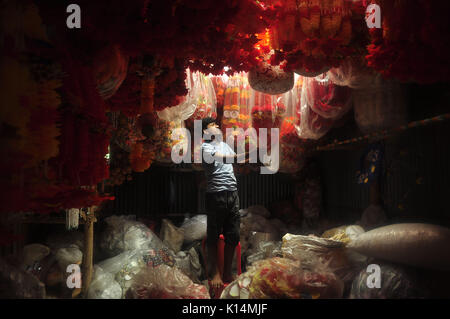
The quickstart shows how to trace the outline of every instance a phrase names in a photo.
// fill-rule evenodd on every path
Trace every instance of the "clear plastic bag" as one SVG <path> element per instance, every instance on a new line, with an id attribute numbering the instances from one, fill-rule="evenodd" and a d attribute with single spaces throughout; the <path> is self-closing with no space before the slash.
<path id="1" fill-rule="evenodd" d="M 400 84 L 394 81 L 383 81 L 379 86 L 353 91 L 354 109 L 355 120 L 359 128 L 364 134 L 368 134 L 383 130 L 396 128 L 407 123 L 407 110 L 404 92 Z"/>
<path id="2" fill-rule="evenodd" d="M 210 299 L 206 286 L 195 284 L 176 267 L 170 267 L 166 265 L 162 265 L 155 268 L 145 268 L 133 279 L 133 283 L 126 298 L 137 299 Z"/>
<path id="3" fill-rule="evenodd" d="M 175 266 L 177 267 L 195 283 L 200 283 L 200 278 L 202 275 L 202 268 L 200 262 L 199 256 L 195 248 L 193 247 L 188 251 L 179 251 L 175 257 Z"/>
<path id="4" fill-rule="evenodd" d="M 162 221 L 160 233 L 160 238 L 174 253 L 178 253 L 180 250 L 184 240 L 184 229 L 179 228 L 175 226 L 167 219 L 163 219 Z"/>
<path id="5" fill-rule="evenodd" d="M 145 224 L 135 221 L 133 216 L 118 216 L 114 215 L 104 219 L 108 226 L 101 235 L 100 242 L 100 248 L 109 256 L 115 256 L 127 250 L 134 250 L 153 249 L 157 250 L 166 247 L 163 243 Z"/>
<path id="6" fill-rule="evenodd" d="M 277 257 L 264 260 L 255 263 L 256 270 L 249 287 L 249 299 L 280 299 L 278 298 L 301 299 L 334 298 L 338 298 L 342 297 L 343 291 L 343 283 L 333 273 L 325 270 L 304 268 L 299 261 Z"/>
<path id="7" fill-rule="evenodd" d="M 197 107 L 195 99 L 195 94 L 197 93 L 194 89 L 194 83 L 192 73 L 189 68 L 186 71 L 186 76 L 185 85 L 188 90 L 188 94 L 184 97 L 179 105 L 171 107 L 166 108 L 161 111 L 157 111 L 157 114 L 160 119 L 171 122 L 172 121 L 177 122 L 186 120 L 193 115 Z"/>
<path id="8" fill-rule="evenodd" d="M 294 84 L 294 72 L 286 72 L 282 70 L 280 66 L 273 66 L 264 61 L 255 69 L 250 71 L 248 75 L 249 85 L 255 90 L 263 93 L 275 95 L 280 94 L 287 92 L 293 88 Z"/>
<path id="9" fill-rule="evenodd" d="M 191 218 L 186 218 L 183 222 L 180 228 L 184 230 L 184 243 L 188 244 L 198 240 L 201 240 L 206 237 L 207 225 L 207 215 L 197 215 Z"/>
<path id="10" fill-rule="evenodd" d="M 172 135 L 173 131 L 177 129 L 184 128 L 184 122 L 179 120 L 175 121 L 166 121 L 159 119 L 156 130 L 156 135 L 158 146 L 156 149 L 156 160 L 163 163 L 172 163 L 172 151 L 175 147 L 179 147 L 179 150 L 188 148 L 188 144 L 189 142 L 187 138 L 181 137 L 177 139 L 172 139 Z M 180 156 L 184 155 L 180 153 Z"/>
<path id="11" fill-rule="evenodd" d="M 259 242 L 258 246 L 251 250 L 251 254 L 247 257 L 247 266 L 251 265 L 257 261 L 274 257 L 282 255 L 281 250 L 281 241 L 277 242 L 273 241 L 267 241 L 265 242 Z"/>
<path id="12" fill-rule="evenodd" d="M 192 128 L 194 127 L 194 120 L 200 120 L 206 117 L 210 117 L 217 118 L 216 97 L 215 93 L 214 86 L 210 77 L 199 72 L 192 72 L 193 88 L 192 92 L 193 102 L 196 107 L 194 113 L 188 118 L 187 118 L 185 123 L 187 127 Z"/>
<path id="13" fill-rule="evenodd" d="M 304 84 L 306 88 L 306 102 L 315 113 L 327 119 L 338 120 L 350 110 L 352 106 L 352 90 L 347 87 L 334 84 L 330 79 L 328 73 L 325 73 L 313 78 L 304 78 Z"/>
<path id="14" fill-rule="evenodd" d="M 345 244 L 339 241 L 312 236 L 308 236 L 287 234 L 283 237 L 282 252 L 284 257 L 298 260 L 304 265 L 306 265 L 311 268 L 317 268 L 317 264 L 324 265 L 330 271 L 336 274 L 343 282 L 348 283 L 352 280 L 355 275 L 355 269 L 357 272 L 365 261 L 352 258 L 349 251 L 345 248 Z"/>
<path id="15" fill-rule="evenodd" d="M 94 274 L 88 290 L 87 299 L 122 299 L 122 289 L 118 283 L 114 280 L 114 275 L 104 270 L 98 266 L 94 266 Z"/>
<path id="16" fill-rule="evenodd" d="M 56 259 L 61 270 L 61 271 L 66 272 L 68 265 L 73 264 L 81 264 L 83 256 L 83 254 L 79 247 L 75 245 L 71 245 L 71 246 L 65 248 L 61 248 L 56 251 L 55 256 Z"/>
<path id="17" fill-rule="evenodd" d="M 303 167 L 305 163 L 304 141 L 299 137 L 300 117 L 300 108 L 301 104 L 300 101 L 301 93 L 304 81 L 302 76 L 296 76 L 296 82 L 294 88 L 280 97 L 278 103 L 282 103 L 285 107 L 286 111 L 280 127 L 280 162 L 279 171 L 285 173 L 294 173 L 300 171 Z"/>
<path id="18" fill-rule="evenodd" d="M 224 99 L 223 114 L 221 120 L 221 128 L 225 137 L 227 128 L 237 129 L 238 128 L 245 130 L 250 127 L 251 122 L 250 117 L 250 107 L 249 102 L 251 89 L 249 85 L 246 73 L 240 72 L 241 73 L 236 73 L 228 79 L 225 91 L 224 92 Z"/>
<path id="19" fill-rule="evenodd" d="M 308 104 L 306 96 L 307 90 L 306 85 L 303 85 L 302 91 L 300 99 L 301 107 L 299 134 L 300 138 L 305 139 L 311 139 L 316 140 L 322 137 L 332 128 L 334 121 L 330 119 L 325 118 L 312 110 L 311 106 Z"/>
<path id="20" fill-rule="evenodd" d="M 327 74 L 330 80 L 337 85 L 341 86 L 345 86 L 349 87 L 353 89 L 363 89 L 371 87 L 377 87 L 380 83 L 381 75 L 375 73 L 366 67 L 364 66 L 364 62 L 361 58 L 349 57 L 344 60 L 338 68 L 333 68 L 329 70 Z"/>
<path id="21" fill-rule="evenodd" d="M 132 284 L 132 279 L 143 269 L 147 267 L 152 268 L 157 267 L 163 264 L 171 267 L 175 265 L 175 258 L 172 252 L 165 248 L 160 249 L 151 249 L 126 251 L 116 256 L 100 262 L 98 265 L 103 270 L 113 275 L 115 280 L 120 286 L 124 296 Z"/>

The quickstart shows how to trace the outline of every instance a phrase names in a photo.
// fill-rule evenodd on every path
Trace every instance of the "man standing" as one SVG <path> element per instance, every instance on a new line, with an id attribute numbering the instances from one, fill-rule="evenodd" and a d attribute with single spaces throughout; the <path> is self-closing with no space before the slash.
<path id="1" fill-rule="evenodd" d="M 207 240 L 209 268 L 209 275 L 212 287 L 217 288 L 222 287 L 224 282 L 227 283 L 233 281 L 231 270 L 235 248 L 239 242 L 240 238 L 240 226 L 239 201 L 236 178 L 234 173 L 232 164 L 226 163 L 231 159 L 236 160 L 238 156 L 230 147 L 228 144 L 220 140 L 222 133 L 218 126 L 213 118 L 208 117 L 202 120 L 202 127 L 203 133 L 206 137 L 202 145 L 203 165 L 207 179 L 206 199 L 207 223 Z M 223 278 L 221 278 L 217 262 L 217 244 L 220 233 L 224 235 L 225 240 L 224 257 Z"/>

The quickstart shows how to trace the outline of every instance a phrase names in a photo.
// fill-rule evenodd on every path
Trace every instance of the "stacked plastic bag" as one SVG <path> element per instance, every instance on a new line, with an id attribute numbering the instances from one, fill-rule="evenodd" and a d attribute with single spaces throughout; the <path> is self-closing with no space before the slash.
<path id="1" fill-rule="evenodd" d="M 156 250 L 166 248 L 159 238 L 145 225 L 135 220 L 135 216 L 117 216 L 113 215 L 105 219 L 107 226 L 105 231 L 101 234 L 100 243 L 100 248 L 111 257 L 116 256 L 124 251 L 133 250 L 137 250 L 152 249 Z"/>
<path id="2" fill-rule="evenodd" d="M 194 283 L 176 267 L 170 267 L 166 265 L 162 265 L 155 268 L 144 268 L 138 275 L 134 277 L 132 285 L 127 294 L 127 298 L 136 299 L 210 299 L 206 286 L 200 285 Z"/>
<path id="3" fill-rule="evenodd" d="M 353 254 L 345 248 L 346 243 L 339 240 L 309 236 L 286 234 L 283 238 L 283 243 L 281 249 L 284 257 L 300 261 L 304 264 L 309 264 L 313 263 L 317 260 L 326 265 L 328 269 L 337 275 L 346 285 L 350 284 L 356 274 L 366 263 L 367 259 L 357 254 Z M 362 232 L 361 228 L 353 231 Z"/>
<path id="4" fill-rule="evenodd" d="M 185 120 L 186 127 L 193 128 L 194 126 L 194 121 L 204 119 L 202 118 L 211 117 L 216 118 L 217 116 L 216 104 L 217 102 L 213 83 L 210 77 L 199 72 L 192 72 L 192 89 L 190 95 L 192 103 L 196 106 L 194 113 L 190 117 Z"/>
<path id="5" fill-rule="evenodd" d="M 185 218 L 185 219 L 180 227 L 184 232 L 184 244 L 189 244 L 196 241 L 202 240 L 206 237 L 207 227 L 207 215 L 197 215 L 190 218 Z"/>
<path id="6" fill-rule="evenodd" d="M 286 111 L 280 127 L 280 164 L 279 171 L 286 173 L 294 173 L 299 171 L 303 168 L 305 160 L 305 151 L 303 148 L 303 140 L 299 137 L 300 115 L 300 97 L 303 85 L 303 77 L 299 76 L 296 76 L 296 80 L 294 88 L 279 98 L 279 103 L 283 104 Z"/>
<path id="7" fill-rule="evenodd" d="M 194 87 L 194 79 L 191 71 L 188 68 L 186 71 L 186 76 L 185 85 L 188 90 L 188 94 L 184 97 L 179 105 L 171 107 L 166 108 L 161 111 L 157 111 L 157 114 L 160 119 L 170 122 L 171 121 L 182 121 L 186 120 L 192 116 L 196 110 L 197 106 L 195 102 L 195 96 L 198 92 L 195 91 L 196 87 Z"/>
<path id="8" fill-rule="evenodd" d="M 256 262 L 249 271 L 241 275 L 234 281 L 222 292 L 221 299 L 287 299 L 338 298 L 342 297 L 343 289 L 343 283 L 331 272 L 324 267 L 320 267 L 317 263 L 315 267 L 305 267 L 297 260 L 286 259 L 286 258 L 275 257 Z"/>

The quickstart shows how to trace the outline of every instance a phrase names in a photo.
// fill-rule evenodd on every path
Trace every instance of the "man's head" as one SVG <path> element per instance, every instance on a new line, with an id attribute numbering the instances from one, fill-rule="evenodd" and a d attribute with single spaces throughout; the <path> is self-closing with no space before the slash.
<path id="1" fill-rule="evenodd" d="M 211 117 L 207 117 L 203 119 L 202 120 L 202 126 L 203 134 L 216 136 L 222 134 L 217 124 L 215 119 Z"/>

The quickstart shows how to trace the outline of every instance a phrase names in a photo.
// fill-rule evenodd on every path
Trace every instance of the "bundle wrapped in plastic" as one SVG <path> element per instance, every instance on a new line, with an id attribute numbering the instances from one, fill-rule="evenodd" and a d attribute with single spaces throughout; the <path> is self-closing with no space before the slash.
<path id="1" fill-rule="evenodd" d="M 300 99 L 301 106 L 300 115 L 300 121 L 299 134 L 300 138 L 305 139 L 311 139 L 315 140 L 319 139 L 325 135 L 332 127 L 334 123 L 334 119 L 326 118 L 315 112 L 312 108 L 310 104 L 308 104 L 307 93 L 306 85 L 303 85 L 302 91 Z"/>
<path id="2" fill-rule="evenodd" d="M 380 268 L 380 287 L 375 286 L 376 282 L 372 282 L 371 278 L 369 278 L 373 273 L 363 269 L 354 280 L 352 284 L 349 299 L 411 299 L 426 298 L 429 296 L 429 292 L 424 286 L 420 284 L 419 276 L 415 270 L 407 268 L 403 266 L 384 263 L 376 263 Z"/>
<path id="3" fill-rule="evenodd" d="M 146 267 L 157 267 L 163 264 L 171 267 L 175 265 L 175 258 L 172 251 L 166 248 L 162 248 L 157 250 L 153 249 L 132 250 L 126 251 L 116 256 L 103 261 L 97 265 L 104 271 L 113 275 L 113 277 L 120 286 L 124 295 L 131 286 L 133 277 Z"/>
<path id="4" fill-rule="evenodd" d="M 175 138 L 172 138 L 172 134 L 176 129 L 180 129 L 184 127 L 184 122 L 180 120 L 168 122 L 160 119 L 155 130 L 155 136 L 158 141 L 158 146 L 156 150 L 156 160 L 160 162 L 167 163 L 172 163 L 172 151 L 175 147 L 179 147 L 179 149 L 188 149 L 188 139 L 184 136 L 179 136 Z"/>
<path id="5" fill-rule="evenodd" d="M 152 249 L 156 250 L 164 248 L 165 246 L 159 238 L 144 224 L 134 220 L 135 216 L 118 216 L 114 215 L 107 218 L 105 220 L 107 227 L 101 235 L 100 242 L 100 248 L 109 256 L 115 256 L 127 250 Z"/>
<path id="6" fill-rule="evenodd" d="M 146 267 L 133 279 L 133 283 L 127 294 L 127 298 L 132 299 L 210 299 L 206 286 L 196 284 L 179 270 L 175 267 L 170 267 L 166 265 L 162 265 L 155 268 Z"/>
<path id="7" fill-rule="evenodd" d="M 353 91 L 354 111 L 355 120 L 362 133 L 367 134 L 388 129 L 392 129 L 407 123 L 407 111 L 405 95 L 400 83 L 393 81 L 385 81 L 380 79 L 380 85 L 363 89 Z"/>
<path id="8" fill-rule="evenodd" d="M 180 228 L 184 231 L 184 243 L 188 244 L 198 240 L 201 240 L 206 237 L 207 223 L 207 215 L 197 215 L 191 218 L 185 218 Z"/>
<path id="9" fill-rule="evenodd" d="M 250 249 L 251 254 L 248 255 L 247 260 L 247 266 L 251 265 L 257 261 L 274 257 L 281 256 L 282 256 L 281 249 L 281 241 L 278 242 L 274 241 L 266 241 L 264 242 L 259 242 L 257 247 L 252 247 L 251 251 Z"/>
<path id="10" fill-rule="evenodd" d="M 224 290 L 221 296 L 222 299 L 230 298 L 251 299 L 278 299 L 283 298 L 294 299 L 341 298 L 343 291 L 343 284 L 333 273 L 328 271 L 324 268 L 309 269 L 302 266 L 299 261 L 277 257 L 256 262 L 249 271 L 241 275 Z"/>
<path id="11" fill-rule="evenodd" d="M 175 259 L 175 266 L 177 267 L 195 283 L 200 283 L 200 278 L 202 274 L 202 268 L 200 262 L 199 256 L 195 248 L 193 247 L 187 251 L 181 251 L 176 254 Z"/>
<path id="12" fill-rule="evenodd" d="M 276 127 L 280 127 L 280 160 L 279 171 L 286 173 L 294 173 L 300 171 L 304 165 L 305 155 L 303 148 L 303 140 L 299 137 L 300 117 L 300 99 L 303 83 L 303 77 L 296 76 L 296 82 L 293 89 L 279 97 L 277 105 L 281 105 L 283 110 L 286 110 L 283 115 L 285 116 L 276 120 L 281 121 L 281 126 L 276 123 Z"/>
<path id="13" fill-rule="evenodd" d="M 286 72 L 282 70 L 280 66 L 273 66 L 268 63 L 264 61 L 255 69 L 250 71 L 248 75 L 248 79 L 251 87 L 255 90 L 264 93 L 275 95 L 284 93 L 292 89 L 294 85 L 294 72 Z"/>
<path id="14" fill-rule="evenodd" d="M 377 75 L 371 70 L 365 67 L 365 62 L 362 58 L 356 57 L 348 57 L 342 61 L 339 67 L 330 69 L 327 74 L 330 80 L 337 85 L 341 86 L 345 86 L 349 87 L 353 89 L 363 89 L 372 87 L 376 87 L 380 83 L 378 79 L 381 79 L 381 75 Z"/>
<path id="15" fill-rule="evenodd" d="M 56 251 L 55 256 L 56 259 L 60 268 L 63 272 L 66 272 L 67 267 L 72 264 L 81 264 L 83 256 L 83 254 L 79 247 L 75 245 L 71 245 L 71 246 L 65 248 L 61 248 Z"/>
<path id="16" fill-rule="evenodd" d="M 252 232 L 257 232 L 261 233 L 272 234 L 275 236 L 279 236 L 279 230 L 271 223 L 269 219 L 267 219 L 260 215 L 251 213 L 247 213 L 247 215 L 241 217 L 240 230 L 240 237 L 241 247 L 243 254 L 251 246 L 250 239 L 252 235 Z"/>
<path id="17" fill-rule="evenodd" d="M 356 225 L 344 225 L 346 226 L 342 226 L 330 229 L 324 232 L 321 237 L 323 238 L 327 238 L 333 240 L 342 242 L 346 244 L 353 240 L 359 235 L 363 233 L 364 233 L 364 229 L 360 226 Z"/>
<path id="18" fill-rule="evenodd" d="M 306 89 L 306 102 L 314 112 L 327 119 L 338 120 L 352 108 L 352 90 L 347 87 L 334 84 L 330 79 L 328 73 L 325 73 L 313 78 L 304 78 L 304 85 Z"/>
<path id="19" fill-rule="evenodd" d="M 447 248 L 450 244 L 450 229 L 441 226 L 435 225 L 416 223 L 406 223 L 402 224 L 395 224 L 374 229 L 361 234 L 347 245 L 348 248 L 361 254 L 371 257 L 407 265 L 431 269 L 450 270 L 450 253 Z"/>
<path id="20" fill-rule="evenodd" d="M 284 257 L 299 260 L 305 265 L 309 265 L 317 260 L 324 264 L 326 264 L 329 270 L 333 272 L 342 280 L 347 283 L 353 279 L 356 270 L 358 272 L 365 259 L 356 259 L 352 257 L 346 249 L 344 243 L 339 241 L 312 236 L 286 234 L 283 238 L 283 243 L 281 249 Z"/>
<path id="21" fill-rule="evenodd" d="M 143 257 L 143 251 L 126 251 L 112 258 L 103 261 L 97 265 L 103 272 L 111 275 L 113 280 L 119 285 L 121 293 L 121 298 L 125 296 L 126 291 L 130 288 L 131 284 L 131 279 L 145 267 L 146 267 Z M 103 273 L 99 273 L 99 275 L 103 276 Z M 95 281 L 96 275 L 95 273 L 94 279 Z M 98 287 L 97 290 L 101 290 Z"/>
<path id="22" fill-rule="evenodd" d="M 227 128 L 238 128 L 247 129 L 250 125 L 249 97 L 250 89 L 248 82 L 246 73 L 240 72 L 242 73 L 237 73 L 228 79 L 226 88 L 224 94 L 224 99 L 223 116 L 221 120 L 221 128 L 225 136 Z"/>
<path id="23" fill-rule="evenodd" d="M 200 120 L 206 117 L 211 117 L 216 118 L 217 116 L 216 104 L 217 102 L 213 82 L 212 84 L 211 78 L 206 75 L 199 72 L 193 72 L 192 75 L 193 86 L 192 91 L 192 95 L 193 99 L 192 102 L 196 107 L 194 113 L 190 117 L 186 119 L 186 126 L 190 128 L 194 128 L 194 120 Z"/>
<path id="24" fill-rule="evenodd" d="M 94 274 L 88 290 L 87 299 L 122 299 L 122 289 L 120 285 L 114 280 L 114 275 L 104 270 L 100 267 L 96 265 L 94 268 Z"/>
<path id="25" fill-rule="evenodd" d="M 184 229 L 179 228 L 175 226 L 167 219 L 163 219 L 162 221 L 160 233 L 160 238 L 174 253 L 178 253 L 180 250 L 184 240 Z"/>
<path id="26" fill-rule="evenodd" d="M 186 120 L 192 116 L 196 110 L 197 106 L 195 102 L 195 95 L 193 76 L 191 71 L 188 68 L 186 71 L 186 76 L 185 85 L 188 90 L 188 94 L 182 98 L 180 104 L 170 107 L 165 108 L 162 110 L 157 112 L 158 117 L 161 119 L 169 122 L 174 121 L 182 121 Z"/>

